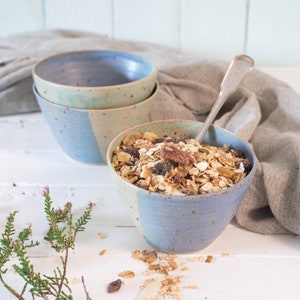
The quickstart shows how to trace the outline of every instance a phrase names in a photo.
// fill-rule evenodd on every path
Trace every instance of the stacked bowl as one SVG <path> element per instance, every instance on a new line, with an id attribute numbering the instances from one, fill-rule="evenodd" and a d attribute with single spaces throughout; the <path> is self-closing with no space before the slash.
<path id="1" fill-rule="evenodd" d="M 57 142 L 68 156 L 79 161 L 90 163 L 106 163 L 106 154 L 108 146 L 112 139 L 122 131 L 135 125 L 149 121 L 149 115 L 158 91 L 157 70 L 151 62 L 141 56 L 125 52 L 93 50 L 95 51 L 85 51 L 69 52 L 47 57 L 35 65 L 32 72 L 34 82 L 33 91 L 41 109 Z"/>

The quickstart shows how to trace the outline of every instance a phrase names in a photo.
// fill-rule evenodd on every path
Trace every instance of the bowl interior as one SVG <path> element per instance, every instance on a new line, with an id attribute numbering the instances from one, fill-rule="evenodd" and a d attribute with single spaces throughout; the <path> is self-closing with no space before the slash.
<path id="1" fill-rule="evenodd" d="M 96 87 L 117 85 L 124 84 L 142 79 L 150 75 L 155 71 L 155 67 L 149 61 L 142 57 L 130 53 L 113 51 L 83 51 L 81 52 L 72 52 L 53 56 L 46 59 L 37 64 L 34 70 L 35 74 L 45 80 L 61 85 L 87 87 Z"/>

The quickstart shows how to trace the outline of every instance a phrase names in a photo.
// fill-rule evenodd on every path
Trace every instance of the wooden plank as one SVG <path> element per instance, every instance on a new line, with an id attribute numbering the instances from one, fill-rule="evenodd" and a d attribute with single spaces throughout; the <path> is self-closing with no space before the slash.
<path id="1" fill-rule="evenodd" d="M 180 299 L 197 299 L 202 300 L 206 299 L 221 300 L 226 299 L 241 300 L 251 300 L 255 299 L 264 300 L 299 300 L 300 296 L 299 275 L 300 257 L 289 257 L 285 258 L 271 257 L 248 258 L 248 257 L 229 259 L 221 258 L 212 263 L 190 262 L 183 256 L 178 256 L 176 260 L 181 268 L 186 268 L 186 271 L 170 272 L 170 276 L 182 276 L 180 286 Z M 112 245 L 112 241 L 132 241 L 131 251 L 138 244 L 140 250 L 146 245 L 136 242 L 137 231 L 130 234 L 130 230 L 115 230 L 110 232 L 110 237 L 104 240 L 108 247 L 104 248 L 103 242 L 98 240 L 98 246 L 92 255 L 77 250 L 70 253 L 70 261 L 68 265 L 68 276 L 70 280 L 74 299 L 86 299 L 81 282 L 81 276 L 83 276 L 91 299 L 112 299 L 116 300 L 135 299 L 141 290 L 141 286 L 148 280 L 154 278 L 159 278 L 160 274 L 145 275 L 147 268 L 146 264 L 132 259 L 130 250 L 125 252 L 123 247 L 117 252 L 116 246 Z M 32 257 L 31 260 L 34 265 L 39 267 L 41 274 L 52 274 L 54 268 L 59 265 L 59 259 L 55 256 L 48 255 L 44 257 Z M 108 283 L 117 279 L 120 272 L 130 269 L 137 275 L 132 278 L 122 279 L 123 283 L 121 289 L 113 294 L 108 294 L 106 290 Z M 22 282 L 11 269 L 5 275 L 18 291 L 22 288 Z M 1 284 L 0 293 L 3 299 L 12 299 L 10 295 Z M 89 236 L 86 240 L 88 246 L 93 239 L 97 240 L 96 236 Z M 103 257 L 98 254 L 102 248 L 108 250 Z M 78 237 L 88 235 L 86 231 Z M 27 293 L 25 299 L 32 299 Z M 100 223 L 104 216 L 99 216 Z M 153 292 L 158 292 L 155 288 Z"/>
<path id="2" fill-rule="evenodd" d="M 83 176 L 89 179 L 89 184 L 94 185 L 100 182 L 104 185 L 112 185 L 110 176 L 105 167 L 105 166 L 93 164 L 85 164 L 69 158 L 63 151 L 51 152 L 33 152 L 29 151 L 24 153 L 25 152 L 4 151 L 0 150 L 1 159 L 0 160 L 1 169 L 0 176 L 0 186 L 15 184 L 18 185 L 43 185 L 41 186 L 50 185 L 65 185 L 81 185 Z M 7 160 L 10 164 L 3 165 Z"/>
<path id="3" fill-rule="evenodd" d="M 86 31 L 107 35 L 111 35 L 112 31 L 112 0 L 67 0 L 63 1 L 59 0 L 52 0 L 50 1 L 45 1 L 46 24 L 47 28 L 56 28 Z"/>
<path id="4" fill-rule="evenodd" d="M 8 1 L 1 1 L 0 18 L 0 36 L 4 37 L 5 36 L 22 32 L 38 30 L 43 29 L 43 9 L 42 0 L 10 0 Z"/>
<path id="5" fill-rule="evenodd" d="M 255 58 L 257 64 L 264 65 L 300 65 L 300 41 L 299 37 L 300 23 L 299 13 L 300 9 L 300 1 L 296 0 L 275 0 L 251 0 L 249 10 L 249 18 L 247 48 L 247 52 Z"/>
<path id="6" fill-rule="evenodd" d="M 203 0 L 186 0 L 181 2 L 181 15 L 180 38 L 180 48 L 185 51 L 198 54 L 204 58 L 231 60 L 236 54 L 243 52 L 245 33 L 245 24 L 247 9 L 247 0 L 226 0 L 228 1 L 214 0 L 209 1 Z"/>
<path id="7" fill-rule="evenodd" d="M 144 0 L 114 0 L 114 37 L 122 39 L 145 41 L 152 42 L 171 47 L 178 47 L 178 33 L 179 20 L 178 16 L 179 12 L 179 0 L 166 0 L 162 1 Z"/>
<path id="8" fill-rule="evenodd" d="M 0 119 L 0 150 L 4 147 L 9 150 L 15 152 L 37 152 L 35 151 L 59 152 L 60 149 L 48 125 L 45 121 L 39 122 L 33 122 L 22 120 L 18 122 L 5 122 Z M 14 138 L 12 138 L 6 133 L 14 131 Z M 37 131 L 36 128 L 40 128 Z M 34 132 L 37 134 L 32 134 Z"/>

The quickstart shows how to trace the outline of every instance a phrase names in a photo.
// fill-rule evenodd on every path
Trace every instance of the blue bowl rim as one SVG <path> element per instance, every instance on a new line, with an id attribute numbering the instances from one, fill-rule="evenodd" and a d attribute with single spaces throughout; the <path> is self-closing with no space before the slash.
<path id="1" fill-rule="evenodd" d="M 101 91 L 106 89 L 111 88 L 118 89 L 124 87 L 129 87 L 143 81 L 148 78 L 152 78 L 153 76 L 157 76 L 158 71 L 155 65 L 149 59 L 137 54 L 130 52 L 121 51 L 107 50 L 92 49 L 90 50 L 86 50 L 70 51 L 58 53 L 44 58 L 39 61 L 33 66 L 32 71 L 32 75 L 34 79 L 35 77 L 44 82 L 47 82 L 47 84 L 66 89 L 76 89 L 80 88 L 80 90 L 84 91 L 92 89 Z M 113 85 L 96 87 L 94 86 L 86 86 L 66 85 L 55 82 L 42 77 L 38 74 L 37 69 L 41 65 L 46 62 L 57 57 L 61 57 L 76 54 L 80 54 L 95 53 L 95 52 L 111 54 L 111 55 L 130 56 L 136 60 L 140 60 L 147 63 L 151 67 L 151 72 L 146 76 L 137 80 L 131 81 L 127 83 Z"/>

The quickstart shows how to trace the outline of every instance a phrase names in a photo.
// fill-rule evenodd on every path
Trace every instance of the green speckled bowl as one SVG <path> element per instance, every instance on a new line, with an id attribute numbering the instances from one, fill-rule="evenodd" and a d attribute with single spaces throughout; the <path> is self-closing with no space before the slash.
<path id="1" fill-rule="evenodd" d="M 79 161 L 89 163 L 106 164 L 106 153 L 109 144 L 114 137 L 122 131 L 135 125 L 149 121 L 149 115 L 155 101 L 159 87 L 158 82 L 152 95 L 145 100 L 133 105 L 118 108 L 108 109 L 83 109 L 71 108 L 53 103 L 48 101 L 39 94 L 35 86 L 33 84 L 33 92 L 44 116 L 57 142 L 65 153 L 70 157 Z"/>
<path id="2" fill-rule="evenodd" d="M 154 65 L 146 59 L 140 56 L 131 53 L 112 51 L 96 51 L 83 51 L 63 53 L 46 58 L 35 65 L 32 71 L 33 79 L 38 92 L 42 97 L 53 103 L 67 107 L 85 109 L 108 109 L 122 107 L 136 104 L 146 99 L 153 93 L 157 76 L 157 71 Z"/>

